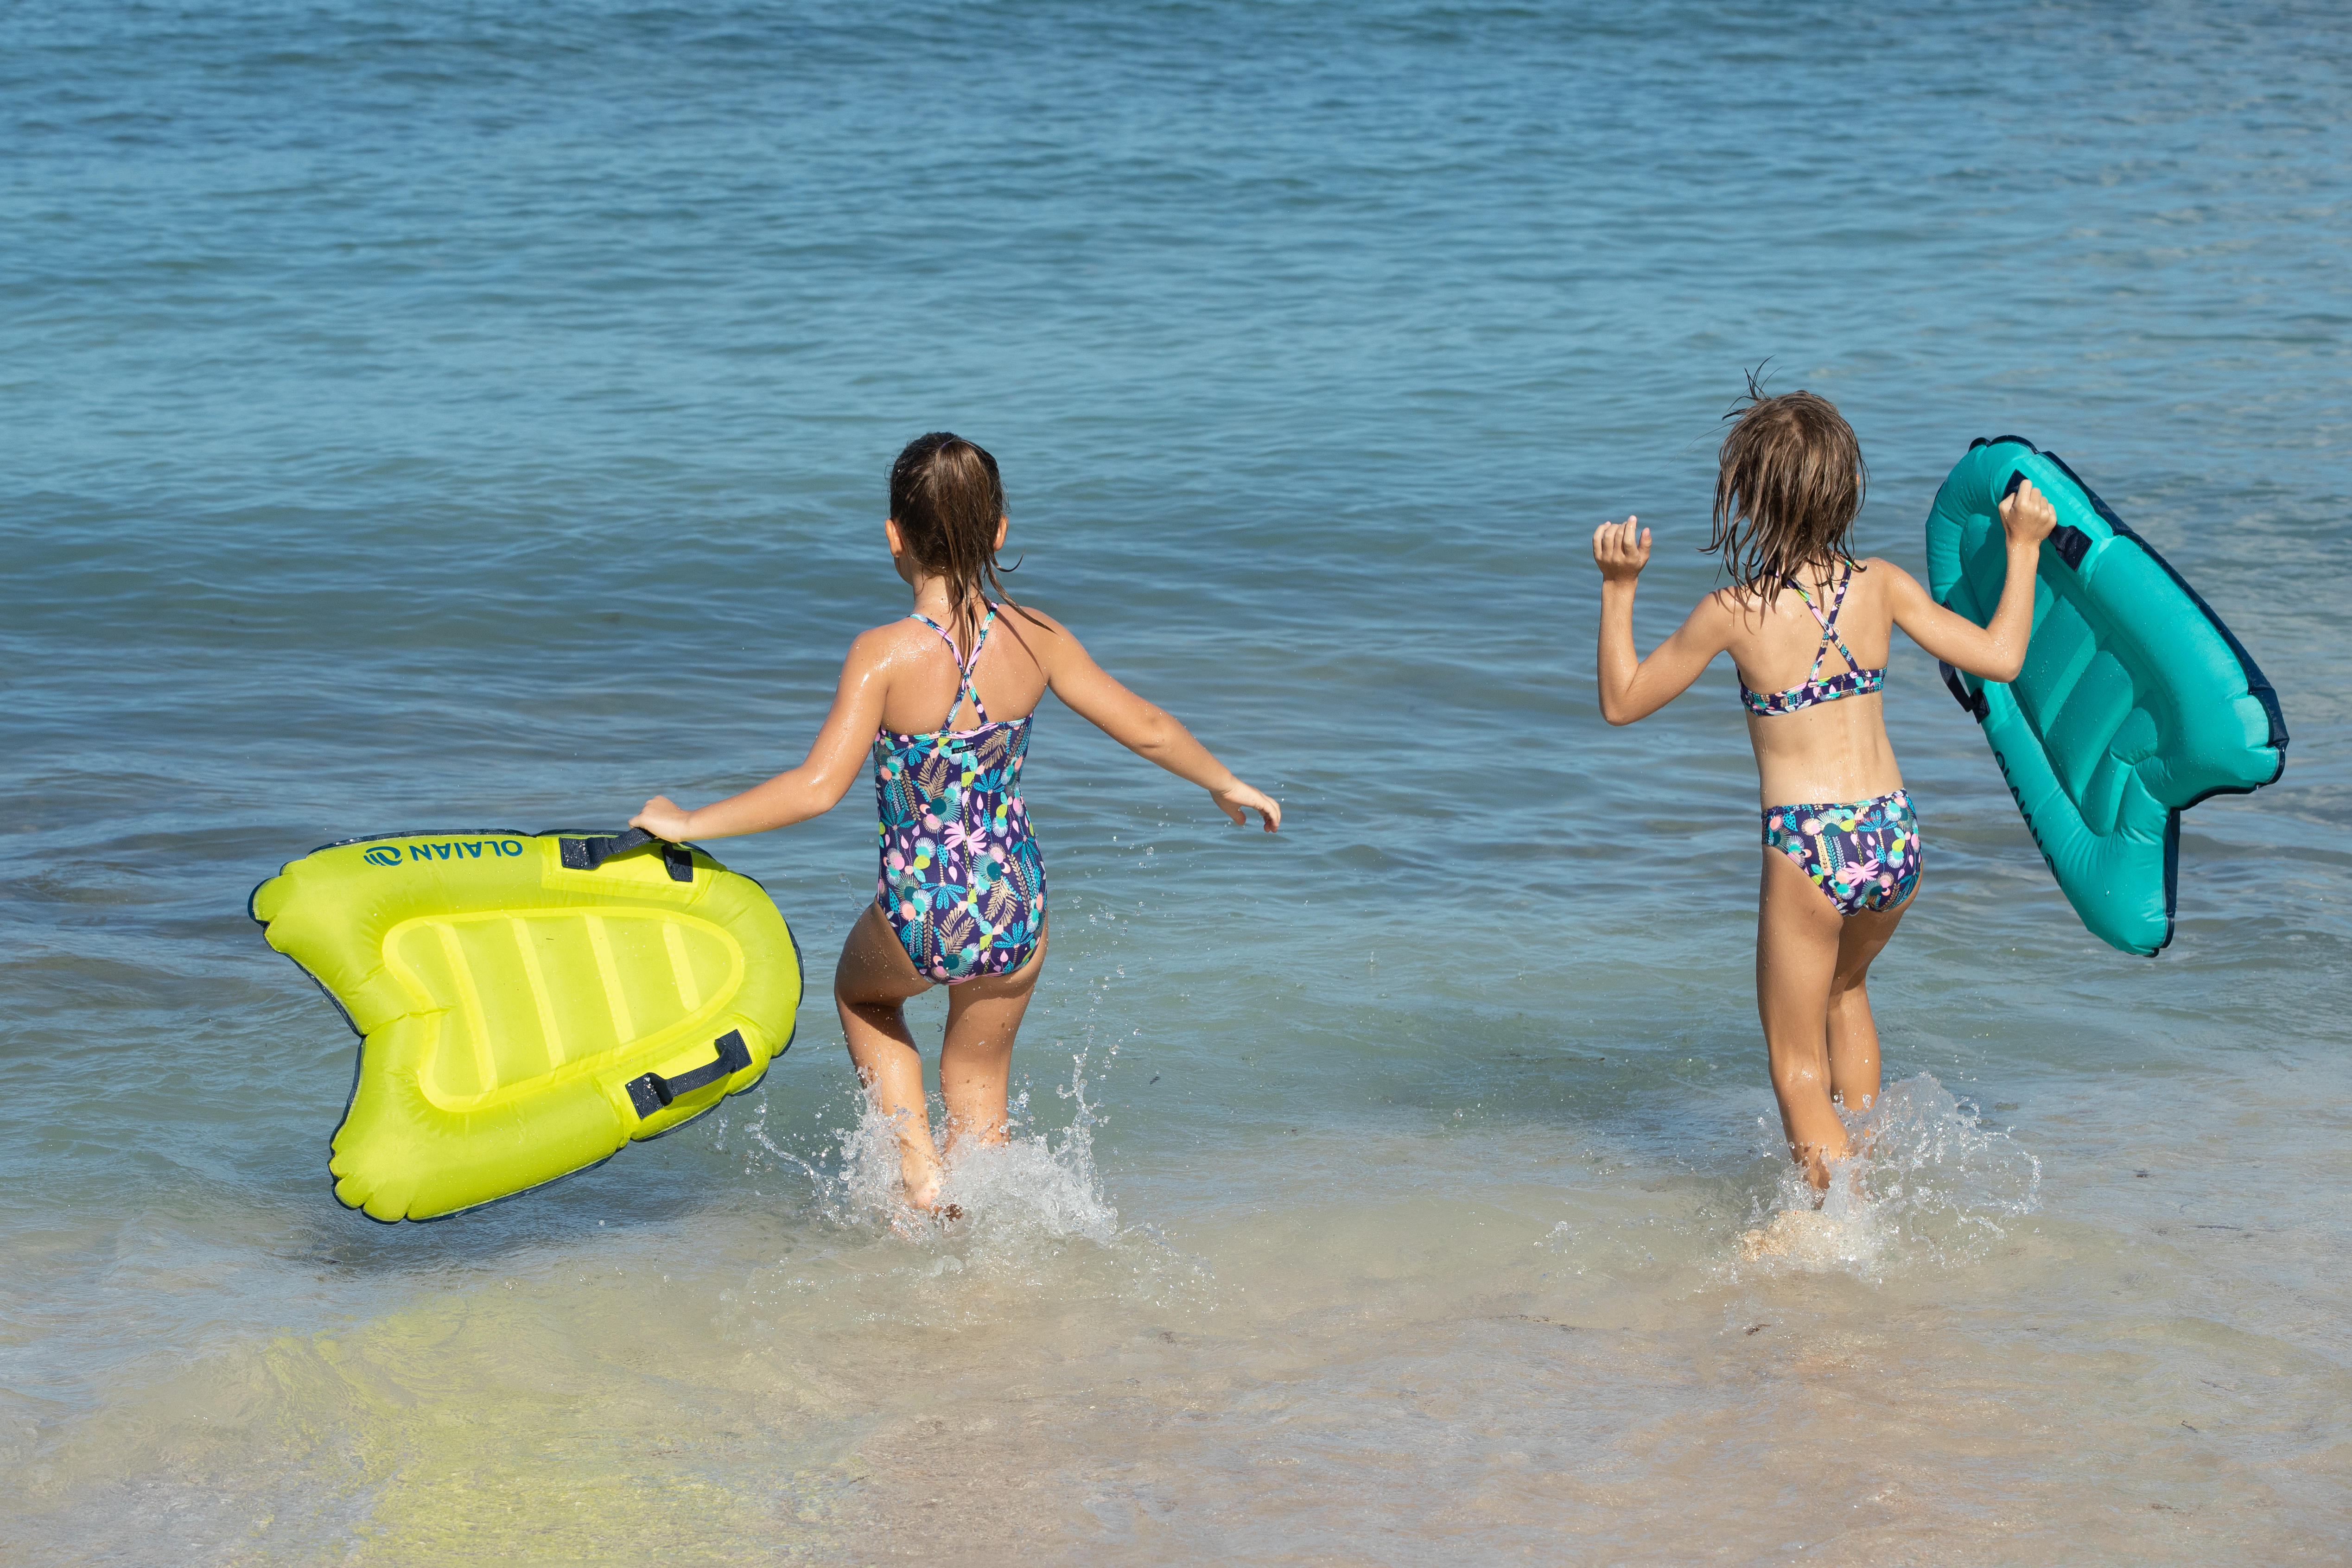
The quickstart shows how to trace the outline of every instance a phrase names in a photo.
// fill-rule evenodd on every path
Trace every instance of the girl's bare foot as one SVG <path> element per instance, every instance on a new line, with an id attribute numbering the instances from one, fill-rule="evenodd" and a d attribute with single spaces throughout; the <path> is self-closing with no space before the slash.
<path id="1" fill-rule="evenodd" d="M 939 1199 L 944 1172 L 938 1156 L 927 1150 L 910 1147 L 902 1150 L 902 1185 L 904 1199 L 909 1210 L 925 1217 L 941 1220 L 956 1220 L 963 1218 L 963 1211 L 955 1203 L 941 1204 Z"/>
<path id="2" fill-rule="evenodd" d="M 942 1172 L 938 1157 L 928 1149 L 902 1147 L 901 1176 L 904 1197 L 909 1207 L 926 1215 L 938 1212 L 938 1197 L 942 1178 Z"/>
<path id="3" fill-rule="evenodd" d="M 1769 1257 L 1804 1256 L 1819 1250 L 1835 1238 L 1836 1223 L 1815 1209 L 1784 1211 L 1776 1214 L 1767 1227 L 1748 1231 L 1738 1239 L 1738 1253 L 1743 1261 L 1757 1261 Z"/>

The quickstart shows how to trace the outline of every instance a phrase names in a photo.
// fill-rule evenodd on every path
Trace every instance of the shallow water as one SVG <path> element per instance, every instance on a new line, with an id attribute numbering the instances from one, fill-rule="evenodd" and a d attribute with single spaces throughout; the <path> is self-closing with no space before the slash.
<path id="1" fill-rule="evenodd" d="M 11 8 L 0 20 L 0 347 L 9 868 L 0 885 L 0 1557 L 47 1563 L 1008 1562 L 2341 1562 L 2347 1532 L 2347 819 L 2346 571 L 2347 23 L 2334 11 L 2162 6 L 1517 8 L 358 5 Z M 899 606 L 877 537 L 888 456 L 939 426 L 978 437 L 1005 462 L 1024 591 L 1287 806 L 1280 837 L 1227 831 L 1204 801 L 1048 706 L 1028 779 L 1054 885 L 1053 969 L 1019 1055 L 1024 1141 L 954 1173 L 961 1227 L 894 1230 L 823 987 L 761 1090 L 532 1198 L 436 1226 L 381 1228 L 334 1206 L 324 1169 L 353 1042 L 243 915 L 250 886 L 317 842 L 382 829 L 617 821 L 656 788 L 703 800 L 798 758 L 848 634 Z M 1889 721 L 1928 831 L 1927 892 L 1876 974 L 1890 1082 L 1865 1194 L 1756 1261 L 1738 1240 L 1791 1203 L 1749 1000 L 1754 791 L 1727 669 L 1649 724 L 1609 731 L 1591 702 L 1591 525 L 1637 509 L 1666 542 L 1637 614 L 1652 637 L 1696 594 L 1717 416 L 1760 360 L 1847 412 L 1873 464 L 1864 545 L 1917 570 L 1927 501 L 1971 436 L 2016 431 L 2058 451 L 2198 584 L 2276 681 L 2294 740 L 2282 782 L 2184 819 L 2179 940 L 2152 963 L 2090 939 L 2053 889 L 1976 736 L 1915 650 L 1895 655 Z M 720 851 L 776 894 L 818 973 L 871 883 L 870 821 L 856 798 L 828 820 Z"/>

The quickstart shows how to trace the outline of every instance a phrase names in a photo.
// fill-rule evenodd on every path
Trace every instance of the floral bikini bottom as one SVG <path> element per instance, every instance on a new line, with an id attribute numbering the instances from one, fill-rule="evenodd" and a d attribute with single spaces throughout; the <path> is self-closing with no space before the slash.
<path id="1" fill-rule="evenodd" d="M 1899 790 L 1869 800 L 1851 803 L 1793 804 L 1772 807 L 1763 811 L 1763 844 L 1787 854 L 1843 915 L 1895 909 L 1912 895 L 1921 871 L 1920 843 L 1916 815 L 1906 792 Z"/>

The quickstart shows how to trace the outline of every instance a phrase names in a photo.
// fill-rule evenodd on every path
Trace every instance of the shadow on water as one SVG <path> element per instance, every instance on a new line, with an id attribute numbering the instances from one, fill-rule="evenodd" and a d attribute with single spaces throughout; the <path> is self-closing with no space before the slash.
<path id="1" fill-rule="evenodd" d="M 536 1252 L 625 1241 L 645 1232 L 667 1232 L 738 1214 L 741 1209 L 686 1172 L 625 1173 L 614 1168 L 638 1150 L 632 1146 L 600 1164 L 476 1209 L 425 1221 L 380 1221 L 334 1201 L 331 1180 L 322 1174 L 318 1186 L 327 1201 L 299 1201 L 288 1209 L 292 1231 L 271 1254 L 289 1264 L 353 1269 L 389 1276 L 457 1267 L 485 1268 Z"/>

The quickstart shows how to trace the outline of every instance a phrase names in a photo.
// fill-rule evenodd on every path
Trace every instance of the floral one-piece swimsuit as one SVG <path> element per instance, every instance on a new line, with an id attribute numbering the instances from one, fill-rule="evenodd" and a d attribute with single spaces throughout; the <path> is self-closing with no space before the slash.
<path id="1" fill-rule="evenodd" d="M 940 730 L 920 735 L 881 731 L 873 745 L 881 862 L 876 900 L 910 960 L 923 977 L 947 984 L 1018 970 L 1034 954 L 1044 930 L 1047 892 L 1041 853 L 1028 822 L 1019 784 L 1034 716 L 992 723 L 973 686 L 973 674 L 998 610 L 990 604 L 968 660 L 959 654 L 949 631 L 925 615 L 912 615 L 939 634 L 960 666 L 960 689 Z M 981 723 L 970 731 L 948 728 L 966 701 Z"/>
<path id="2" fill-rule="evenodd" d="M 1923 866 L 1916 812 L 1906 791 L 1899 789 L 1862 802 L 1789 803 L 1763 810 L 1763 845 L 1785 853 L 1845 916 L 1897 908 L 1913 894 Z M 1822 638 L 1806 682 L 1780 693 L 1758 694 L 1740 683 L 1741 699 L 1751 713 L 1762 716 L 1790 713 L 1825 702 L 1881 691 L 1885 667 L 1863 669 L 1835 631 L 1835 621 L 1856 569 L 1847 566 L 1827 614 L 1795 578 L 1786 579 L 1822 625 Z M 1822 664 L 1832 644 L 1847 665 L 1846 672 L 1822 678 Z"/>

